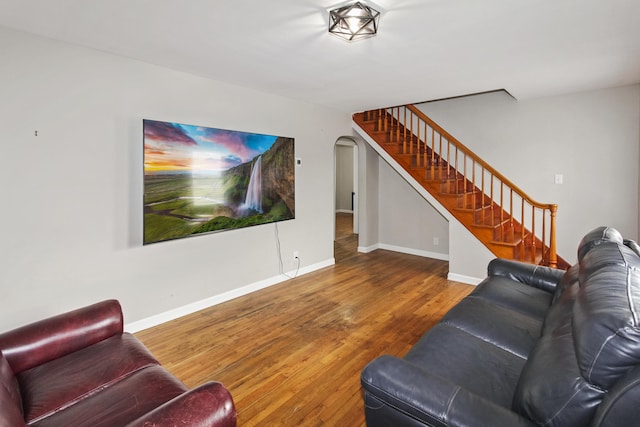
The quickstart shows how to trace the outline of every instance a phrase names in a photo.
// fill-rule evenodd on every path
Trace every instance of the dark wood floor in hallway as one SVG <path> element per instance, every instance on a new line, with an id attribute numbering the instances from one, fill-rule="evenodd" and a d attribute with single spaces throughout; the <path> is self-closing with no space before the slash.
<path id="1" fill-rule="evenodd" d="M 404 355 L 423 333 L 436 323 L 447 310 L 470 292 L 473 286 L 446 281 L 447 262 L 380 250 L 368 254 L 357 254 L 339 259 L 335 265 L 282 283 L 136 334 L 163 364 L 190 388 L 209 380 L 221 381 L 232 393 L 238 410 L 238 426 L 364 426 L 364 415 L 359 378 L 361 368 L 380 354 Z"/>
<path id="2" fill-rule="evenodd" d="M 340 212 L 336 214 L 334 249 L 334 257 L 337 263 L 357 255 L 358 245 L 358 235 L 353 232 L 353 214 Z"/>

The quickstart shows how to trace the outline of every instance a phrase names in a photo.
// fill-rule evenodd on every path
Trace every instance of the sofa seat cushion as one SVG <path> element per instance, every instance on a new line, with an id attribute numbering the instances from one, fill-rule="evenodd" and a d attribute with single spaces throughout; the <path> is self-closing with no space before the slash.
<path id="1" fill-rule="evenodd" d="M 444 379 L 501 406 L 507 407 L 511 405 L 513 393 L 525 360 L 492 344 L 455 327 L 440 323 L 431 329 L 407 354 L 404 359 L 418 368 Z"/>
<path id="2" fill-rule="evenodd" d="M 17 377 L 22 394 L 25 420 L 29 423 L 34 423 L 72 405 L 105 388 L 109 387 L 133 373 L 148 366 L 157 365 L 157 361 L 140 341 L 130 334 L 114 336 L 88 347 L 22 372 Z"/>
<path id="3" fill-rule="evenodd" d="M 490 343 L 521 358 L 526 359 L 540 335 L 542 324 L 541 320 L 496 304 L 489 300 L 472 296 L 468 296 L 450 310 L 442 319 L 441 323 L 458 328 L 482 340 Z"/>
<path id="4" fill-rule="evenodd" d="M 155 365 L 140 369 L 123 379 L 81 400 L 62 411 L 57 412 L 29 424 L 35 427 L 54 427 L 63 426 L 86 427 L 103 427 L 124 426 L 183 393 L 187 390 L 184 385 L 161 366 Z"/>

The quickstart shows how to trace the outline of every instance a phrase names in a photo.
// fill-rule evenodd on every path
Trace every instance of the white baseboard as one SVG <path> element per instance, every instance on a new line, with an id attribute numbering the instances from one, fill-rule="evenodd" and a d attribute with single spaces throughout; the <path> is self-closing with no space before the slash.
<path id="1" fill-rule="evenodd" d="M 338 209 L 337 208 L 336 213 L 346 213 L 353 214 L 353 210 L 342 209 Z"/>
<path id="2" fill-rule="evenodd" d="M 450 260 L 448 254 L 439 253 L 415 249 L 380 243 L 365 247 L 359 246 L 357 250 L 361 253 L 369 253 L 375 250 L 380 249 L 396 252 L 419 256 L 446 261 Z"/>
<path id="3" fill-rule="evenodd" d="M 450 260 L 448 254 L 439 253 L 428 251 L 410 248 L 403 247 L 381 243 L 377 245 L 378 250 L 379 249 L 387 250 L 391 251 L 413 255 L 446 261 Z"/>
<path id="4" fill-rule="evenodd" d="M 379 249 L 379 245 L 375 244 L 377 245 L 374 245 L 366 247 L 358 246 L 357 251 L 360 253 L 369 253 L 377 249 Z"/>
<path id="5" fill-rule="evenodd" d="M 462 275 L 450 272 L 447 276 L 447 280 L 473 285 L 478 285 L 483 279 Z"/>
<path id="6" fill-rule="evenodd" d="M 217 295 L 192 303 L 137 321 L 125 324 L 125 331 L 132 333 L 138 332 L 184 316 L 251 293 L 274 285 L 289 280 L 296 274 L 296 270 L 263 280 Z M 303 275 L 335 264 L 335 259 L 333 258 L 308 266 L 300 268 L 297 272 L 297 276 Z"/>

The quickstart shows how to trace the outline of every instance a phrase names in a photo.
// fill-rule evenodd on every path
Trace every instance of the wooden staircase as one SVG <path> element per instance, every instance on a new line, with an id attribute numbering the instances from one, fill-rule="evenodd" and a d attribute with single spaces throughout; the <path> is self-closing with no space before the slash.
<path id="1" fill-rule="evenodd" d="M 359 112 L 353 115 L 354 122 L 454 216 L 462 224 L 496 256 L 542 265 L 567 269 L 569 264 L 557 256 L 555 219 L 557 208 L 556 204 L 541 204 L 532 199 L 444 130 L 413 105 Z"/>

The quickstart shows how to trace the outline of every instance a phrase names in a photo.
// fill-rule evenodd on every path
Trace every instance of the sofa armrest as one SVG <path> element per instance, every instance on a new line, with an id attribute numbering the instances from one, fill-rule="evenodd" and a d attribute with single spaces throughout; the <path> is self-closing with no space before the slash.
<path id="1" fill-rule="evenodd" d="M 510 410 L 473 393 L 435 374 L 425 371 L 402 359 L 387 355 L 378 358 L 367 365 L 361 374 L 361 382 L 365 392 L 377 398 L 377 400 L 426 425 L 440 427 L 484 427 L 490 425 L 520 427 L 532 427 L 536 425 L 529 420 Z"/>
<path id="2" fill-rule="evenodd" d="M 130 423 L 126 427 L 158 427 L 182 425 L 186 426 L 211 427 L 236 427 L 236 413 L 234 404 L 231 396 L 227 389 L 219 382 L 208 382 L 177 397 Z"/>
<path id="3" fill-rule="evenodd" d="M 548 292 L 553 292 L 566 271 L 549 267 L 530 264 L 522 262 L 500 258 L 496 258 L 489 263 L 488 268 L 488 276 L 501 276 L 532 286 L 539 288 Z"/>
<path id="4" fill-rule="evenodd" d="M 96 343 L 117 334 L 121 334 L 123 330 L 123 317 L 121 307 L 117 300 L 107 300 L 32 323 L 4 333 L 0 335 L 0 349 L 13 370 L 15 374 L 63 356 Z"/>
<path id="5" fill-rule="evenodd" d="M 638 416 L 638 402 L 640 402 L 640 365 L 632 369 L 613 386 L 607 393 L 599 406 L 591 423 L 591 427 L 613 427 L 637 424 Z"/>

